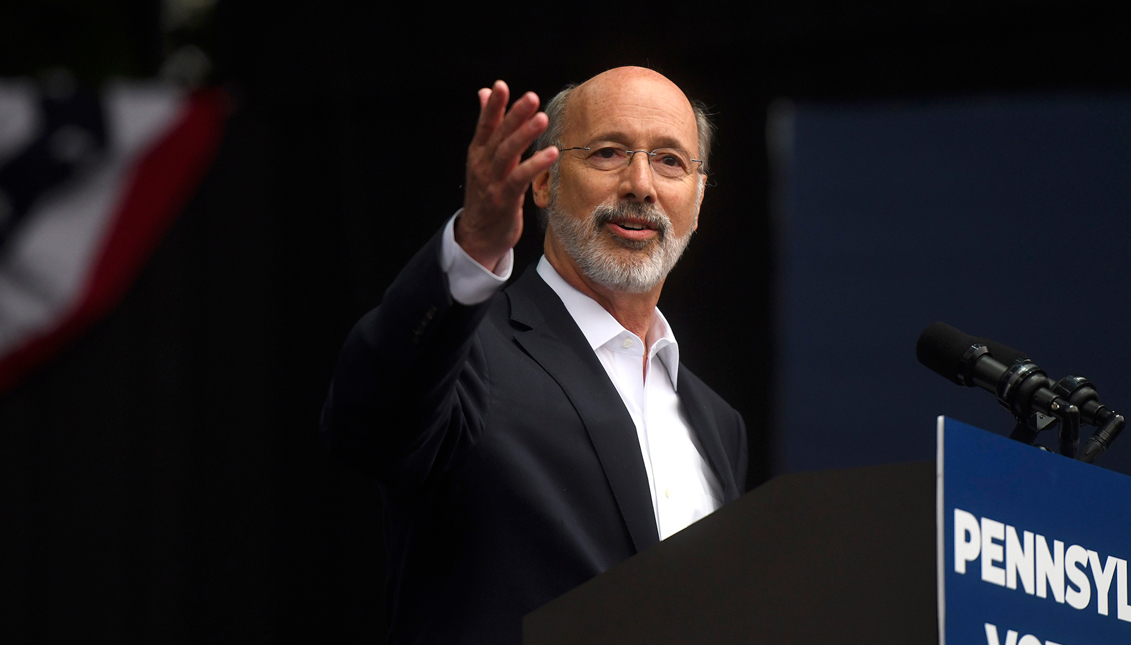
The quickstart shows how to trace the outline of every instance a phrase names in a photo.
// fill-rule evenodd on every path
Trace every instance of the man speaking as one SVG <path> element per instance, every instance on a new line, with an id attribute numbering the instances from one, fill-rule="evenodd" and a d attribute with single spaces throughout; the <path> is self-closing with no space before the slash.
<path id="1" fill-rule="evenodd" d="M 389 563 L 386 591 L 391 643 L 520 643 L 522 616 L 740 496 L 746 473 L 746 435 L 741 416 L 679 363 L 678 343 L 657 305 L 663 282 L 697 228 L 712 126 L 671 81 L 650 69 L 618 67 L 562 92 L 540 113 L 536 95 L 525 93 L 507 111 L 509 89 L 502 81 L 479 91 L 480 117 L 468 151 L 465 205 L 404 268 L 377 307 L 356 325 L 344 345 L 323 414 L 323 432 L 334 453 L 381 482 Z M 522 206 L 528 186 L 546 219 L 544 257 L 507 288 L 515 245 L 523 232 Z M 523 161 L 522 152 L 536 142 L 537 152 Z"/>

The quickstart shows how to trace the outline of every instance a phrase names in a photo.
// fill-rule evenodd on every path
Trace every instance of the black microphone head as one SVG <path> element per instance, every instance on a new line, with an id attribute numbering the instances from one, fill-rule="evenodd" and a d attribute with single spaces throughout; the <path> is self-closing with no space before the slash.
<path id="1" fill-rule="evenodd" d="M 960 375 L 964 372 L 962 359 L 967 350 L 974 344 L 978 344 L 975 338 L 941 322 L 935 322 L 925 328 L 920 334 L 916 347 L 916 356 L 920 363 L 956 384 L 965 385 Z"/>
<path id="2" fill-rule="evenodd" d="M 933 371 L 959 385 L 967 385 L 962 376 L 967 371 L 962 359 L 972 345 L 984 345 L 994 359 L 1007 366 L 1027 358 L 1023 353 L 989 339 L 971 336 L 941 322 L 935 322 L 924 329 L 919 338 L 916 347 L 916 356 L 921 363 Z"/>

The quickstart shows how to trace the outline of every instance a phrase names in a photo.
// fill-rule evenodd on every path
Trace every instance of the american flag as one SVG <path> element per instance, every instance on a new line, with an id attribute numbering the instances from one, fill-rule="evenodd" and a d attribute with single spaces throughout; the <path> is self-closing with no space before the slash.
<path id="1" fill-rule="evenodd" d="M 114 82 L 97 93 L 85 92 L 66 81 L 0 80 L 0 392 L 7 390 L 32 369 L 44 363 L 118 303 L 207 170 L 219 146 L 229 103 L 223 90 L 211 88 L 188 93 L 170 85 L 153 82 Z"/>

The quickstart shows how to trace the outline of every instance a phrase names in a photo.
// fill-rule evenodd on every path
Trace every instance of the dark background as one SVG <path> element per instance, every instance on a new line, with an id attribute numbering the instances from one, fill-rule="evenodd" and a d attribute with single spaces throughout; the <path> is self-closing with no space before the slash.
<path id="1" fill-rule="evenodd" d="M 318 413 L 341 341 L 354 321 L 375 303 L 400 266 L 461 203 L 462 157 L 475 120 L 475 90 L 499 78 L 548 98 L 563 85 L 622 64 L 648 65 L 664 73 L 715 110 L 720 131 L 699 233 L 666 287 L 661 305 L 681 340 L 684 361 L 745 415 L 751 434 L 751 486 L 771 475 L 775 264 L 765 130 L 767 110 L 774 100 L 845 101 L 1125 90 L 1131 85 L 1131 38 L 1125 24 L 1082 3 L 1016 2 L 774 1 L 747 8 L 737 3 L 604 3 L 592 9 L 558 3 L 523 7 L 296 3 L 219 3 L 201 25 L 163 31 L 159 3 L 98 1 L 8 3 L 0 14 L 0 76 L 36 75 L 63 65 L 91 87 L 113 76 L 152 77 L 168 53 L 184 42 L 198 43 L 215 64 L 210 80 L 230 89 L 237 101 L 220 154 L 202 186 L 119 308 L 58 358 L 0 397 L 0 474 L 5 552 L 0 561 L 0 606 L 15 613 L 3 630 L 32 642 L 70 642 L 92 634 L 128 641 L 378 641 L 383 631 L 381 533 L 376 485 L 325 458 L 316 435 Z M 536 260 L 539 246 L 532 211 L 517 263 Z"/>
<path id="2" fill-rule="evenodd" d="M 942 98 L 914 102 L 794 103 L 791 112 L 770 119 L 785 133 L 770 137 L 789 149 L 773 156 L 781 207 L 774 208 L 779 282 L 776 384 L 780 384 L 774 428 L 775 473 L 933 459 L 936 454 L 936 415 L 942 414 L 1006 436 L 1015 420 L 987 391 L 954 386 L 918 363 L 912 350 L 923 327 L 937 320 L 1025 351 L 1053 379 L 1081 373 L 1094 383 L 1103 403 L 1118 411 L 1128 409 L 1131 384 L 1127 322 L 1131 317 L 1131 256 L 1126 252 L 1131 236 L 1131 93 L 1041 93 L 1006 97 Z M 1117 441 L 1095 465 L 1131 475 L 1131 443 Z M 1038 438 L 1055 451 L 1054 430 Z"/>

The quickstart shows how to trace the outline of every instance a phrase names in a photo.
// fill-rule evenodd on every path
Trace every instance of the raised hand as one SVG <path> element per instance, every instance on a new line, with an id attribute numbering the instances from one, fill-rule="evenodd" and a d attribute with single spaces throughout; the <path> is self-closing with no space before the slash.
<path id="1" fill-rule="evenodd" d="M 507 113 L 509 87 L 499 79 L 492 88 L 479 89 L 480 114 L 475 134 L 468 148 L 464 208 L 455 228 L 455 240 L 475 260 L 492 271 L 498 262 L 519 240 L 523 227 L 523 205 L 527 188 L 536 176 L 551 167 L 560 152 L 553 146 L 544 149 L 522 162 L 521 155 L 548 126 L 548 117 L 538 110 L 539 98 L 530 91 L 516 100 Z"/>

